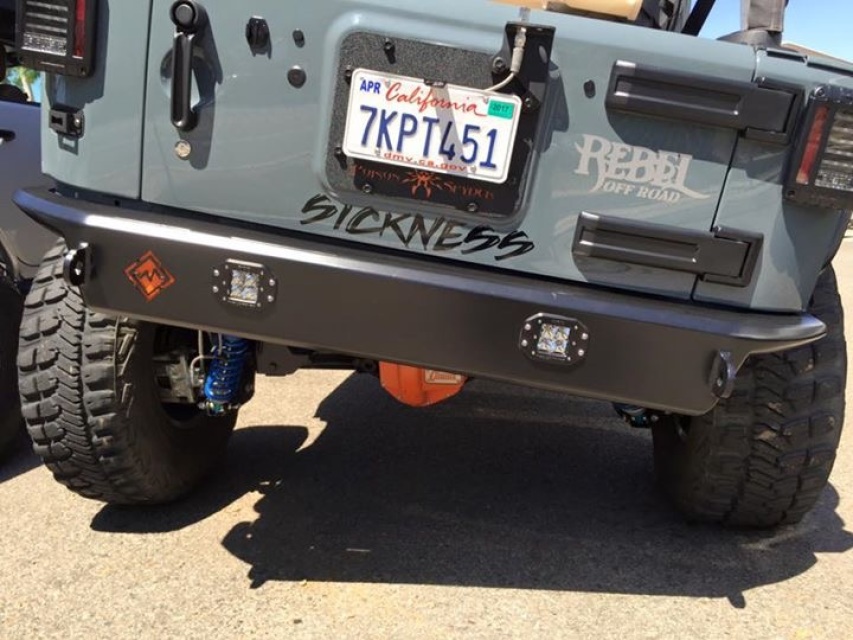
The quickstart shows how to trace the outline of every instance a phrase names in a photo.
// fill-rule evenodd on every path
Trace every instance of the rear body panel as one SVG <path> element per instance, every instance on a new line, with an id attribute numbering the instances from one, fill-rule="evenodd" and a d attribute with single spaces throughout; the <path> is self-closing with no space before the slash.
<path id="1" fill-rule="evenodd" d="M 98 58 L 91 78 L 76 78 L 53 75 L 46 76 L 44 96 L 42 148 L 44 172 L 60 181 L 124 197 L 140 198 L 143 120 L 148 42 L 146 36 L 151 4 L 146 0 L 121 3 L 99 2 L 97 41 Z M 57 105 L 83 111 L 85 117 L 84 134 L 80 139 L 62 138 L 49 130 L 49 110 Z"/>
<path id="2" fill-rule="evenodd" d="M 419 69 L 440 68 L 446 47 L 467 51 L 476 65 L 455 65 L 446 81 L 485 89 L 491 76 L 481 63 L 505 46 L 505 24 L 516 19 L 517 10 L 496 3 L 440 1 L 423 7 L 389 0 L 329 0 L 305 10 L 295 3 L 259 0 L 250 9 L 222 0 L 205 1 L 210 24 L 194 58 L 193 103 L 200 119 L 195 130 L 180 133 L 170 121 L 171 65 L 174 27 L 169 17 L 170 0 L 151 0 L 150 42 L 142 42 L 140 25 L 148 22 L 148 3 L 111 9 L 100 21 L 110 29 L 109 40 L 100 49 L 98 75 L 89 81 L 57 80 L 47 88 L 51 97 L 86 109 L 87 131 L 76 150 L 64 149 L 51 134 L 45 142 L 46 168 L 55 178 L 72 185 L 221 217 L 525 274 L 666 296 L 769 310 L 802 310 L 843 222 L 843 214 L 809 210 L 782 201 L 781 185 L 791 146 L 747 140 L 734 127 L 613 110 L 605 106 L 614 65 L 621 62 L 729 82 L 753 83 L 758 76 L 790 83 L 805 91 L 822 82 L 852 85 L 851 76 L 837 70 L 809 68 L 799 59 L 767 61 L 752 48 L 585 18 L 537 12 L 533 21 L 555 28 L 547 95 L 540 112 L 532 159 L 517 212 L 500 219 L 460 210 L 450 213 L 430 207 L 425 188 L 415 188 L 409 205 L 383 197 L 380 189 L 369 195 L 344 190 L 329 177 L 329 149 L 336 144 L 343 113 L 335 106 L 350 52 L 345 43 L 362 34 L 400 41 L 396 56 L 380 71 L 416 76 Z M 710 233 L 717 225 L 757 234 L 765 240 L 756 271 L 745 286 L 710 284 L 690 272 L 580 254 L 576 249 L 578 222 L 585 213 L 693 233 Z M 269 25 L 272 46 L 265 52 L 251 51 L 244 30 L 251 16 L 262 16 Z M 181 140 L 191 144 L 190 158 L 181 160 L 174 151 Z M 297 66 L 305 73 L 304 85 L 287 80 Z"/>
<path id="3" fill-rule="evenodd" d="M 697 283 L 695 299 L 708 302 L 737 303 L 764 309 L 792 309 L 798 299 L 803 310 L 808 306 L 809 297 L 820 271 L 833 256 L 819 253 L 837 248 L 836 238 L 844 232 L 850 214 L 795 204 L 784 199 L 783 184 L 788 167 L 788 148 L 752 140 L 739 140 L 715 224 L 762 234 L 765 238 L 764 249 L 753 279 L 747 287 L 735 289 L 701 281 Z M 822 84 L 851 86 L 851 68 L 840 64 L 836 67 L 805 63 L 796 55 L 772 54 L 765 51 L 758 53 L 757 77 L 771 78 L 775 81 L 805 87 L 808 94 Z"/>
<path id="4" fill-rule="evenodd" d="M 253 55 L 239 31 L 250 15 L 237 4 L 207 3 L 212 44 L 206 48 L 219 59 L 202 62 L 209 79 L 197 83 L 203 101 L 198 128 L 185 136 L 194 149 L 191 161 L 180 161 L 172 151 L 179 138 L 169 119 L 168 80 L 155 70 L 167 71 L 174 29 L 168 18 L 168 0 L 154 0 L 143 176 L 143 200 L 160 204 L 205 211 L 275 226 L 420 252 L 439 253 L 445 257 L 543 275 L 622 286 L 687 298 L 693 289 L 695 276 L 588 259 L 578 265 L 572 255 L 576 218 L 581 211 L 598 212 L 708 232 L 737 136 L 734 131 L 607 113 L 603 105 L 612 67 L 618 59 L 665 67 L 689 54 L 692 68 L 707 75 L 749 81 L 754 73 L 752 51 L 605 22 L 554 15 L 542 16 L 558 30 L 553 55 L 551 98 L 540 139 L 541 153 L 527 199 L 518 215 L 496 230 L 502 240 L 517 231 L 514 242 L 534 247 L 524 254 L 506 257 L 514 251 L 462 251 L 483 245 L 474 241 L 455 248 L 478 224 L 495 224 L 475 216 L 413 216 L 391 223 L 383 214 L 360 225 L 352 223 L 365 200 L 347 217 L 343 206 L 314 198 L 323 194 L 351 204 L 348 194 L 330 193 L 326 171 L 326 151 L 332 125 L 341 118 L 332 108 L 341 73 L 339 53 L 349 35 L 367 32 L 493 54 L 502 47 L 504 24 L 517 16 L 515 10 L 490 3 L 440 2 L 420 10 L 394 2 L 326 2 L 312 8 L 310 19 L 293 3 L 265 2 L 253 7 L 254 14 L 266 17 L 273 35 L 272 56 Z M 633 195 L 607 193 L 613 188 L 629 186 L 629 181 L 611 179 L 643 153 L 638 148 L 681 155 L 688 170 L 677 189 L 651 189 L 639 183 Z M 308 74 L 305 86 L 298 90 L 287 82 L 287 71 L 297 64 Z M 414 72 L 399 45 L 396 66 L 402 76 Z M 305 35 L 305 47 L 299 49 L 290 35 L 297 26 Z M 583 84 L 591 78 L 597 86 L 595 98 L 586 97 Z M 378 196 L 374 208 L 384 213 L 390 207 Z M 432 63 L 421 59 L 423 77 Z M 622 164 L 608 161 L 620 154 Z M 622 142 L 633 149 L 615 148 Z"/>

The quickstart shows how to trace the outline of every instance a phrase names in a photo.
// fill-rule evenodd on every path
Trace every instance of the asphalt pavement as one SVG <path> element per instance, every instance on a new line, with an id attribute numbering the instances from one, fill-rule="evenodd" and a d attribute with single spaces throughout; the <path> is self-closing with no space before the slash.
<path id="1" fill-rule="evenodd" d="M 847 426 L 831 482 L 814 512 L 800 525 L 764 534 L 684 524 L 654 486 L 650 434 L 631 430 L 615 417 L 609 404 L 477 381 L 451 402 L 419 411 L 395 404 L 371 377 L 329 372 L 301 372 L 286 379 L 261 379 L 255 401 L 244 409 L 227 458 L 206 486 L 179 504 L 157 508 L 115 508 L 79 498 L 57 485 L 24 446 L 0 468 L 0 638 L 559 638 L 853 638 L 853 488 L 853 427 Z M 846 240 L 836 265 L 848 309 L 853 309 L 853 240 Z"/>

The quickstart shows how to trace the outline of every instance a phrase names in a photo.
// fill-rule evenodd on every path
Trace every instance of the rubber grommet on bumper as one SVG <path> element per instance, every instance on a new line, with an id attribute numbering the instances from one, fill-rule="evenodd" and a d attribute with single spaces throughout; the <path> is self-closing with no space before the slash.
<path id="1" fill-rule="evenodd" d="M 178 211 L 163 212 L 103 205 L 36 190 L 18 192 L 14 201 L 39 222 L 63 234 L 69 247 L 87 246 L 88 274 L 80 289 L 87 305 L 98 311 L 259 340 L 465 374 L 685 414 L 704 414 L 718 402 L 720 353 L 738 368 L 751 353 L 778 351 L 821 338 L 826 326 L 812 316 L 738 312 L 543 280 L 275 230 L 239 226 Z M 551 357 L 539 359 L 523 353 L 518 339 L 529 319 L 538 316 L 575 319 L 589 336 L 582 361 L 567 366 Z M 224 264 L 248 265 L 240 273 L 262 273 L 275 291 L 264 304 L 246 304 L 210 285 L 212 273 Z M 555 330 L 542 347 L 549 357 L 570 346 L 560 341 L 572 337 Z"/>

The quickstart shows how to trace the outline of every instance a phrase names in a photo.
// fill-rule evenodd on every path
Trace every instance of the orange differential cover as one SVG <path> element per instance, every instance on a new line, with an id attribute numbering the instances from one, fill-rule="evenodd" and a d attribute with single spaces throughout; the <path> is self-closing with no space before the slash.
<path id="1" fill-rule="evenodd" d="M 385 362 L 381 362 L 379 370 L 381 384 L 392 396 L 402 403 L 415 407 L 423 407 L 438 403 L 458 394 L 467 381 L 467 377 L 462 375 Z"/>

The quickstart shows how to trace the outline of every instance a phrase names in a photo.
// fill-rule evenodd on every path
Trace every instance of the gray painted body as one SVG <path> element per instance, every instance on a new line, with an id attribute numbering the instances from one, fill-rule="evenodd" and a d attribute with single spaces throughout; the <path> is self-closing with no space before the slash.
<path id="1" fill-rule="evenodd" d="M 38 105 L 10 102 L 0 100 L 0 128 L 15 133 L 15 140 L 0 143 L 0 254 L 6 258 L 15 277 L 21 279 L 28 279 L 33 277 L 43 255 L 56 238 L 44 228 L 34 222 L 12 203 L 12 194 L 21 187 L 44 186 L 49 182 L 41 173 L 40 150 L 40 122 Z"/>
<path id="2" fill-rule="evenodd" d="M 445 242 L 440 257 L 541 276 L 764 310 L 800 310 L 806 307 L 818 274 L 844 225 L 844 214 L 805 208 L 783 201 L 781 183 L 790 148 L 768 146 L 740 138 L 734 130 L 607 111 L 604 100 L 613 64 L 620 60 L 728 80 L 752 81 L 758 76 L 797 84 L 807 91 L 820 84 L 833 83 L 853 88 L 853 68 L 807 65 L 802 57 L 771 58 L 748 47 L 585 18 L 537 12 L 532 20 L 556 27 L 551 80 L 535 169 L 520 214 L 496 231 L 503 236 L 517 231 L 536 246 L 532 251 L 504 261 L 496 251 L 465 252 L 456 242 Z M 63 79 L 47 85 L 48 100 L 85 109 L 87 132 L 76 148 L 65 148 L 52 133 L 44 138 L 45 168 L 52 176 L 71 185 L 225 217 L 407 251 L 436 253 L 436 237 L 457 240 L 483 221 L 472 216 L 465 222 L 424 215 L 419 224 L 435 234 L 420 234 L 411 215 L 402 224 L 411 241 L 404 243 L 389 225 L 372 234 L 353 234 L 351 204 L 364 199 L 331 190 L 325 172 L 333 98 L 338 84 L 341 43 L 352 33 L 367 32 L 490 53 L 500 50 L 505 23 L 518 17 L 515 9 L 484 0 L 461 3 L 449 0 L 418 4 L 396 0 L 329 0 L 306 9 L 295 3 L 260 0 L 249 11 L 238 3 L 215 0 L 204 1 L 211 22 L 203 52 L 195 59 L 195 93 L 200 125 L 186 136 L 170 124 L 169 66 L 174 28 L 169 18 L 170 0 L 103 3 L 98 74 L 90 80 Z M 718 224 L 765 234 L 765 242 L 755 279 L 748 288 L 708 284 L 689 274 L 571 255 L 577 220 L 582 211 L 707 232 Z M 607 172 L 600 158 L 604 146 L 623 159 L 653 156 L 676 159 L 685 170 L 683 182 L 661 191 Z M 265 17 L 273 35 L 270 55 L 252 55 L 242 31 L 250 14 Z M 296 64 L 307 72 L 307 84 L 297 89 L 287 82 L 287 71 Z M 176 158 L 175 144 L 184 137 L 194 148 L 189 161 Z M 297 28 L 305 32 L 305 47 L 297 46 L 291 34 Z M 323 221 L 304 224 L 320 207 L 326 207 Z M 379 196 L 371 206 L 385 212 L 392 206 Z M 583 86 L 591 79 L 597 86 L 591 98 Z M 150 43 L 141 27 L 150 21 Z"/>
<path id="3" fill-rule="evenodd" d="M 77 140 L 62 138 L 49 131 L 47 125 L 48 109 L 43 110 L 43 129 L 42 148 L 45 172 L 64 182 L 109 194 L 129 198 L 138 198 L 140 194 L 142 119 L 144 105 L 149 3 L 143 0 L 128 2 L 99 2 L 98 14 L 97 50 L 106 63 L 96 64 L 94 74 L 84 81 L 53 75 L 46 76 L 45 99 L 47 107 L 57 104 L 83 109 L 86 120 L 84 136 Z"/>

